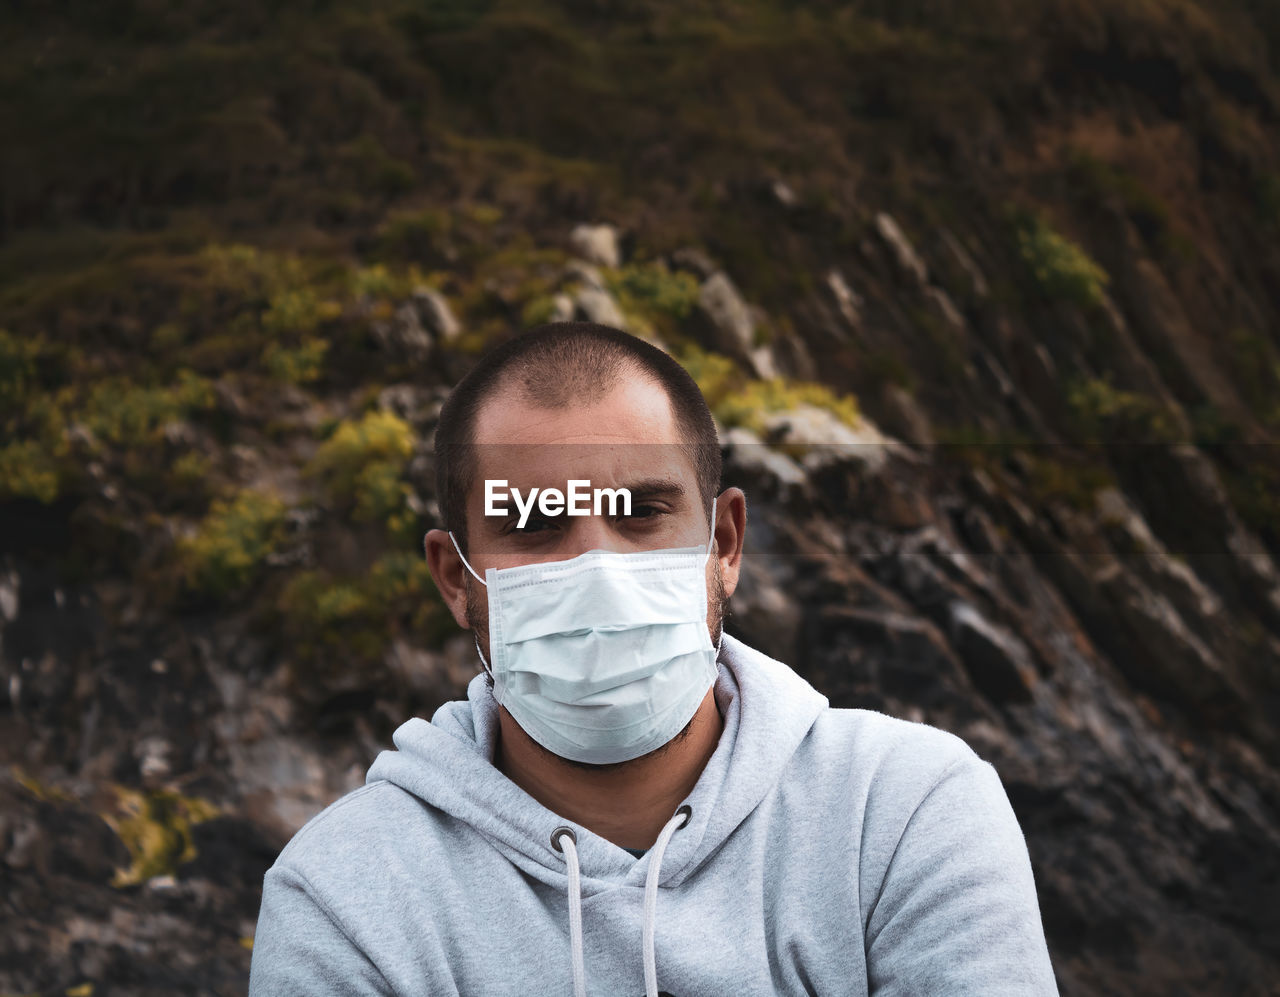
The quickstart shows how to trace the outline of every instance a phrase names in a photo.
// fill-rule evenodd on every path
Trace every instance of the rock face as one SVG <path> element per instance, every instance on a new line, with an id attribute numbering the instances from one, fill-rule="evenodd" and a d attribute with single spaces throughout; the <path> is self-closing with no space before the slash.
<path id="1" fill-rule="evenodd" d="M 880 431 L 869 416 L 852 427 L 816 403 L 761 414 L 759 435 L 737 426 L 723 432 L 724 484 L 743 487 L 751 505 L 741 584 L 731 603 L 728 630 L 792 666 L 840 708 L 873 709 L 955 731 L 998 769 L 1025 833 L 1062 993 L 1258 993 L 1280 972 L 1280 625 L 1275 566 L 1268 550 L 1236 514 L 1217 471 L 1198 449 L 1175 445 L 1118 450 L 1116 480 L 1072 502 L 1036 486 L 1048 459 L 999 447 L 968 462 L 933 444 L 924 403 L 897 387 L 882 398 L 883 413 L 912 432 L 906 444 Z M 63 992 L 92 980 L 118 993 L 231 992 L 244 987 L 263 871 L 287 838 L 326 804 L 356 786 L 398 723 L 461 696 L 477 665 L 463 633 L 389 632 L 380 658 L 363 668 L 313 668 L 300 683 L 281 634 L 263 636 L 249 609 L 187 609 L 174 618 L 150 606 L 140 589 L 108 577 L 73 583 L 58 576 L 51 553 L 66 535 L 65 508 L 9 505 L 9 549 L 0 560 L 0 888 L 8 902 L 0 992 Z M 310 567 L 325 547 L 361 564 L 359 535 L 300 507 L 285 518 L 290 541 L 266 562 L 279 574 Z M 450 382 L 427 366 L 421 382 L 385 385 L 375 402 L 428 441 Z M 699 302 L 730 350 L 746 354 L 756 320 L 730 280 L 719 270 L 702 283 Z M 389 321 L 385 345 L 448 357 L 449 318 L 418 295 Z M 555 307 L 620 325 L 617 308 L 592 265 L 573 264 L 575 289 Z M 409 508 L 438 522 L 430 446 L 417 446 L 409 465 Z M 244 473 L 267 475 L 279 461 L 240 444 Z M 114 794 L 123 785 L 150 809 L 141 826 Z M 947 335 L 970 337 L 973 328 L 955 305 Z M 236 393 L 228 402 L 248 422 L 259 403 Z M 184 812 L 186 797 L 208 801 L 213 810 Z M 279 412 L 297 410 L 299 398 L 280 396 Z M 840 296 L 830 280 L 815 293 Z"/>
<path id="2" fill-rule="evenodd" d="M 826 281 L 841 315 L 850 328 L 856 330 L 861 327 L 861 319 L 860 310 L 862 303 L 861 299 L 849 286 L 843 275 L 837 270 L 832 269 L 826 274 Z"/>
<path id="3" fill-rule="evenodd" d="M 422 324 L 438 337 L 446 341 L 454 340 L 461 333 L 461 326 L 455 317 L 445 297 L 437 291 L 429 288 L 419 288 L 413 292 L 413 301 Z"/>
<path id="4" fill-rule="evenodd" d="M 1117 442 L 1106 449 L 1109 473 L 1098 481 L 1067 461 L 1067 446 L 938 445 L 936 430 L 956 422 L 938 399 L 961 399 L 982 426 L 1032 426 L 1044 441 L 1070 423 L 1071 402 L 1053 401 L 1065 369 L 1088 369 L 1088 329 L 1101 327 L 1128 384 L 1174 398 L 1109 301 L 1089 317 L 1063 307 L 1037 344 L 1021 342 L 1008 316 L 981 312 L 987 280 L 955 236 L 942 236 L 943 266 L 928 265 L 888 214 L 878 213 L 865 273 L 823 264 L 813 285 L 814 340 L 760 347 L 756 329 L 777 324 L 702 252 L 676 252 L 677 265 L 702 277 L 683 333 L 726 356 L 744 377 L 773 376 L 774 355 L 827 380 L 845 354 L 885 334 L 931 336 L 917 358 L 921 391 L 896 382 L 860 401 L 855 425 L 812 399 L 756 413 L 755 431 L 723 430 L 724 484 L 743 487 L 751 505 L 741 584 L 731 603 L 727 629 L 793 667 L 840 708 L 873 709 L 955 731 L 998 769 L 1026 836 L 1062 993 L 1261 993 L 1280 973 L 1280 581 L 1272 549 L 1235 507 L 1221 464 L 1186 442 Z M 223 604 L 162 605 L 119 572 L 174 538 L 154 528 L 116 453 L 96 456 L 78 506 L 10 502 L 0 512 L 0 877 L 9 960 L 0 962 L 0 992 L 64 992 L 90 981 L 119 993 L 228 992 L 244 989 L 262 874 L 285 840 L 331 800 L 356 787 L 398 723 L 462 696 L 477 667 L 470 641 L 446 619 L 392 627 L 350 668 L 340 629 L 305 667 L 293 659 L 301 634 L 276 620 L 292 577 L 340 563 L 357 579 L 370 574 L 370 527 L 310 503 L 295 465 L 309 461 L 318 429 L 341 411 L 373 403 L 386 424 L 408 427 L 402 504 L 426 523 L 440 522 L 430 438 L 450 386 L 467 368 L 457 319 L 440 293 L 421 289 L 370 326 L 363 341 L 412 366 L 413 379 L 316 399 L 295 387 L 264 397 L 219 381 L 217 411 L 248 435 L 225 448 L 238 478 L 288 484 L 280 541 L 263 559 L 265 577 Z M 596 264 L 610 266 L 607 242 L 537 277 L 557 317 L 626 324 Z M 58 566 L 75 528 L 120 533 L 115 572 L 63 578 Z M 353 585 L 325 591 L 325 611 L 354 626 L 371 610 Z M 168 447 L 197 447 L 207 438 L 192 423 L 170 419 L 157 435 Z M 311 449 L 293 453 L 262 427 L 303 426 Z M 1137 396 L 1107 390 L 1099 418 L 1133 412 Z M 911 322 L 894 325 L 891 307 L 913 309 Z M 427 582 L 401 581 L 428 603 Z M 72 441 L 89 447 L 93 433 L 80 426 Z"/>
<path id="5" fill-rule="evenodd" d="M 414 301 L 399 306 L 391 320 L 372 324 L 372 333 L 381 348 L 391 355 L 416 366 L 424 365 L 429 358 L 433 347 L 432 338 L 423 327 L 421 314 Z"/>
<path id="6" fill-rule="evenodd" d="M 919 285 L 925 285 L 928 280 L 928 269 L 894 219 L 886 213 L 880 211 L 875 218 L 876 230 L 891 251 L 895 261 L 901 272 Z"/>
<path id="7" fill-rule="evenodd" d="M 23 339 L 0 330 L 0 433 L 23 427 L 12 399 L 39 385 L 30 450 L 0 449 L 0 472 L 29 471 L 64 443 L 75 459 L 56 500 L 0 500 L 0 993 L 176 994 L 244 991 L 263 872 L 285 841 L 326 804 L 356 787 L 399 723 L 462 697 L 479 663 L 419 568 L 421 531 L 442 523 L 432 444 L 442 404 L 485 346 L 516 332 L 527 314 L 635 326 L 704 377 L 725 453 L 723 485 L 743 487 L 750 507 L 741 579 L 726 628 L 792 667 L 841 709 L 873 709 L 954 731 L 997 768 L 1025 834 L 1062 994 L 1270 994 L 1280 974 L 1280 488 L 1273 451 L 1280 420 L 1280 321 L 1266 291 L 1280 284 L 1271 244 L 1205 247 L 1206 273 L 1155 260 L 1110 200 L 1159 224 L 1159 203 L 1101 168 L 1090 175 L 1105 188 L 1091 246 L 1110 276 L 1105 292 L 1085 254 L 1058 235 L 1047 260 L 1029 261 L 992 206 L 883 210 L 862 194 L 851 207 L 809 177 L 734 201 L 733 182 L 715 180 L 669 221 L 656 201 L 625 222 L 673 240 L 621 273 L 617 230 L 579 225 L 564 248 L 565 219 L 590 215 L 590 198 L 548 177 L 523 215 L 502 183 L 504 209 L 457 220 L 453 271 L 397 300 L 364 299 L 356 321 L 323 295 L 251 293 L 252 308 L 184 349 L 215 367 L 226 350 L 248 367 L 211 378 L 207 411 L 174 413 L 171 395 L 148 385 L 122 402 L 103 372 L 134 365 L 146 321 L 91 311 L 67 342 L 27 364 Z M 195 535 L 235 580 L 219 594 L 185 592 L 180 554 Z M 285 507 L 247 505 L 200 533 L 218 497 L 271 486 Z M 83 367 L 95 406 L 41 436 Z M 271 354 L 253 336 L 268 296 L 280 303 Z M 743 223 L 689 230 L 696 201 Z M 261 358 L 274 356 L 298 383 L 266 380 Z M 428 212 L 408 227 L 424 237 L 439 227 Z M 331 358 L 308 370 L 319 339 Z M 323 452 L 333 480 L 311 474 Z"/>
<path id="8" fill-rule="evenodd" d="M 585 320 L 622 329 L 626 328 L 626 320 L 616 302 L 607 291 L 592 287 L 582 287 L 576 295 L 576 313 Z"/>
<path id="9" fill-rule="evenodd" d="M 756 322 L 749 307 L 729 276 L 718 269 L 701 284 L 697 300 L 697 309 L 703 334 L 711 348 L 735 359 L 756 376 L 765 378 L 777 376 L 771 350 L 756 343 Z"/>
<path id="10" fill-rule="evenodd" d="M 606 224 L 596 225 L 580 224 L 570 232 L 570 242 L 574 250 L 584 259 L 597 265 L 609 267 L 618 267 L 621 261 L 618 242 L 618 233 L 614 227 Z"/>
<path id="11" fill-rule="evenodd" d="M 746 303 L 729 277 L 722 271 L 718 271 L 702 283 L 697 303 L 708 319 L 717 339 L 716 345 L 726 353 L 736 356 L 747 356 L 754 347 L 755 324 Z"/>

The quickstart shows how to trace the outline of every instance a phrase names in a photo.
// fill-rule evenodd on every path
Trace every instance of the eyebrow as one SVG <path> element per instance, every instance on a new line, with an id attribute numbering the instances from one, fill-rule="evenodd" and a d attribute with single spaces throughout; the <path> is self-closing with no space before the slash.
<path id="1" fill-rule="evenodd" d="M 626 484 L 618 487 L 626 487 L 634 498 L 681 498 L 687 493 L 683 484 L 676 479 L 652 478 Z"/>

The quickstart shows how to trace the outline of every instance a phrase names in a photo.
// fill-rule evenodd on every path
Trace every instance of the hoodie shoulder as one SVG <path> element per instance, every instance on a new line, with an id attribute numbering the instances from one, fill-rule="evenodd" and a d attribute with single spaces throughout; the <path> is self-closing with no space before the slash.
<path id="1" fill-rule="evenodd" d="M 961 737 L 932 725 L 896 718 L 873 710 L 834 708 L 824 711 L 815 724 L 812 735 L 823 752 L 844 759 L 853 783 L 861 785 L 869 806 L 876 802 L 890 802 L 911 809 L 953 769 L 990 767 Z"/>
<path id="2" fill-rule="evenodd" d="M 351 791 L 328 806 L 304 825 L 289 841 L 276 859 L 275 866 L 291 868 L 313 882 L 324 879 L 332 870 L 340 870 L 344 878 L 349 877 L 353 868 L 366 858 L 376 859 L 382 844 L 393 845 L 408 820 L 422 820 L 425 804 L 408 793 L 386 781 L 378 780 Z"/>

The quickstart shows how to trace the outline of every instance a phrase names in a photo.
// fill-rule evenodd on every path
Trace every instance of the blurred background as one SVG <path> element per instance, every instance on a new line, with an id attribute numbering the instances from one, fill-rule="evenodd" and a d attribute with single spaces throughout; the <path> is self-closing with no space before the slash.
<path id="1" fill-rule="evenodd" d="M 0 994 L 243 994 L 264 870 L 300 824 L 355 785 L 398 724 L 461 697 L 479 662 L 440 604 L 421 555 L 421 533 L 438 523 L 430 443 L 441 400 L 487 346 L 555 317 L 601 320 L 663 344 L 696 375 L 724 431 L 725 482 L 746 488 L 751 510 L 744 581 L 728 629 L 790 664 L 839 707 L 868 707 L 953 730 L 998 768 L 1026 835 L 1062 994 L 1266 994 L 1280 977 L 1280 249 L 1280 8 L 1269 0 L 681 0 L 192 2 L 8 0 L 0 25 Z"/>

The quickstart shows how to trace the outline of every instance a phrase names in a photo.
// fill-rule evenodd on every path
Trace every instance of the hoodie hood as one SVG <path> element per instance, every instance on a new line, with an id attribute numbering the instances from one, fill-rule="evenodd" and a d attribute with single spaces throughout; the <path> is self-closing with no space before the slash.
<path id="1" fill-rule="evenodd" d="M 418 717 L 401 725 L 392 736 L 396 749 L 381 752 L 367 774 L 367 784 L 384 779 L 472 827 L 523 872 L 562 891 L 569 887 L 565 853 L 552 840 L 553 831 L 566 826 L 574 831 L 583 898 L 616 885 L 625 878 L 645 876 L 650 853 L 638 860 L 621 847 L 544 807 L 492 764 L 499 735 L 498 705 L 481 672 L 467 685 L 467 700 L 445 703 L 428 722 Z M 718 659 L 714 697 L 725 724 L 719 742 L 690 795 L 682 802 L 692 810 L 686 822 L 677 821 L 661 855 L 659 885 L 678 888 L 725 841 L 771 789 L 821 713 L 828 707 L 828 700 L 791 669 L 725 634 Z"/>

